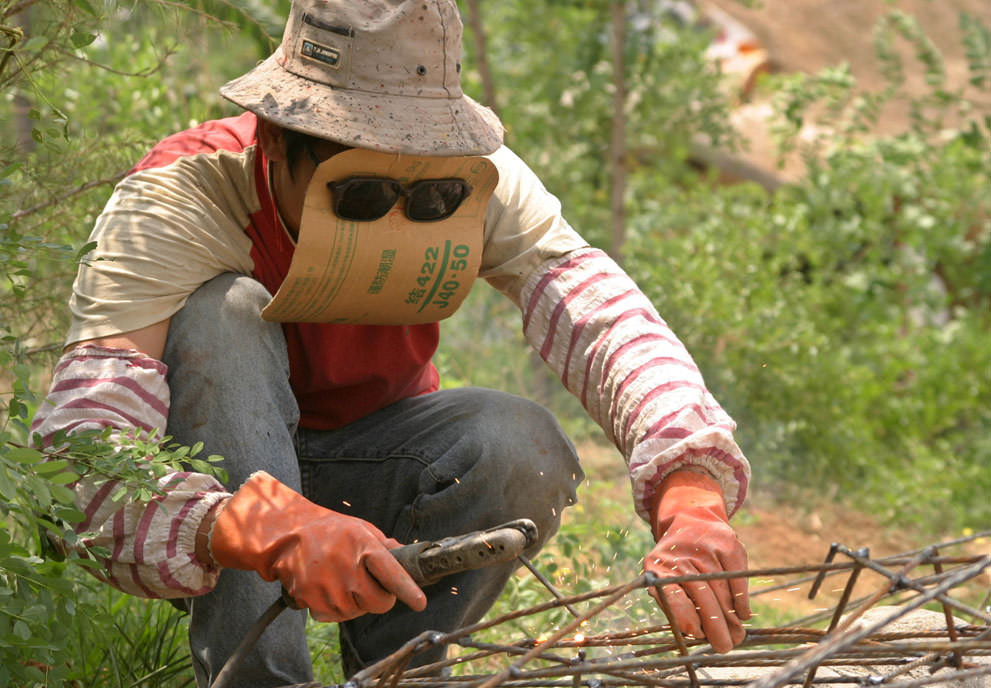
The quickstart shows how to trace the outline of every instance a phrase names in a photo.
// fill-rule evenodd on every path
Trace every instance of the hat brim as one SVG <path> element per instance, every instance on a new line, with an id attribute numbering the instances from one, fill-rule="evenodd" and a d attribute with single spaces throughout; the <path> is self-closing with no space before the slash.
<path id="1" fill-rule="evenodd" d="M 224 85 L 220 90 L 222 96 L 243 108 L 287 128 L 350 146 L 385 152 L 433 156 L 487 155 L 498 149 L 503 142 L 503 128 L 496 114 L 465 95 L 454 98 L 440 98 L 392 95 L 330 87 L 298 76 L 284 69 L 280 63 L 281 49 L 246 74 Z"/>

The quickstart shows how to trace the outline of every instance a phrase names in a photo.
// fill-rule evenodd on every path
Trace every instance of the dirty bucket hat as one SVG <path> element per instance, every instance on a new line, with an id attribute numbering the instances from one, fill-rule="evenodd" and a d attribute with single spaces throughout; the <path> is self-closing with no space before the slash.
<path id="1" fill-rule="evenodd" d="M 261 117 L 293 130 L 360 148 L 395 153 L 444 156 L 481 155 L 493 152 L 502 144 L 503 128 L 496 115 L 463 93 L 460 84 L 462 23 L 454 0 L 294 0 L 281 43 L 273 55 L 246 74 L 224 85 L 219 92 L 227 99 Z"/>

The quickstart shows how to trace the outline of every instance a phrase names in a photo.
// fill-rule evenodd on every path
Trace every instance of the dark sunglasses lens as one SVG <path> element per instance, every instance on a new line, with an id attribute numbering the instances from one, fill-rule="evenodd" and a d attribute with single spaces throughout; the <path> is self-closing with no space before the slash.
<path id="1" fill-rule="evenodd" d="M 470 189 L 465 182 L 458 180 L 428 180 L 414 184 L 410 190 L 407 202 L 407 214 L 410 219 L 424 222 L 440 220 L 450 216 L 454 213 L 462 202 L 470 194 Z"/>
<path id="2" fill-rule="evenodd" d="M 344 219 L 359 221 L 371 221 L 384 216 L 395 205 L 400 193 L 400 187 L 397 181 L 389 180 L 350 180 L 334 189 L 335 197 L 335 211 L 338 216 Z"/>

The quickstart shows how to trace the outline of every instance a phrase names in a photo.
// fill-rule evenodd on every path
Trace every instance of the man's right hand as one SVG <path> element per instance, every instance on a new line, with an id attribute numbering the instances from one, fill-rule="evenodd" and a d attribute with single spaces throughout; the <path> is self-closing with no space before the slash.
<path id="1" fill-rule="evenodd" d="M 256 571 L 267 581 L 279 580 L 298 605 L 309 608 L 315 620 L 330 622 L 344 621 L 369 613 L 383 613 L 392 608 L 397 598 L 418 612 L 426 607 L 426 596 L 388 549 L 398 545 L 369 522 L 317 506 L 263 471 L 253 474 L 216 513 L 209 538 L 209 553 L 215 563 L 223 567 Z"/>
<path id="2" fill-rule="evenodd" d="M 644 569 L 662 577 L 747 570 L 746 550 L 729 523 L 721 488 L 715 480 L 697 473 L 682 470 L 671 474 L 658 486 L 650 505 L 651 524 L 657 543 L 645 560 Z M 664 585 L 664 593 L 674 618 L 669 620 L 682 632 L 695 637 L 705 637 L 717 652 L 728 652 L 746 638 L 746 630 L 741 622 L 751 617 L 747 578 Z M 652 587 L 650 594 L 659 600 L 659 592 Z"/>

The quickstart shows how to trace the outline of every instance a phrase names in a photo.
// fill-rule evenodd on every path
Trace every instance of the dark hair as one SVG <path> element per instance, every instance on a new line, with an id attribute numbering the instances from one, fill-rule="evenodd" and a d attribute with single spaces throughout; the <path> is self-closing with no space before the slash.
<path id="1" fill-rule="evenodd" d="M 313 161 L 315 166 L 319 163 L 314 152 L 314 148 L 322 139 L 294 130 L 283 128 L 283 138 L 285 142 L 287 160 L 290 176 L 292 178 L 294 168 L 299 160 L 301 155 L 305 154 Z"/>

